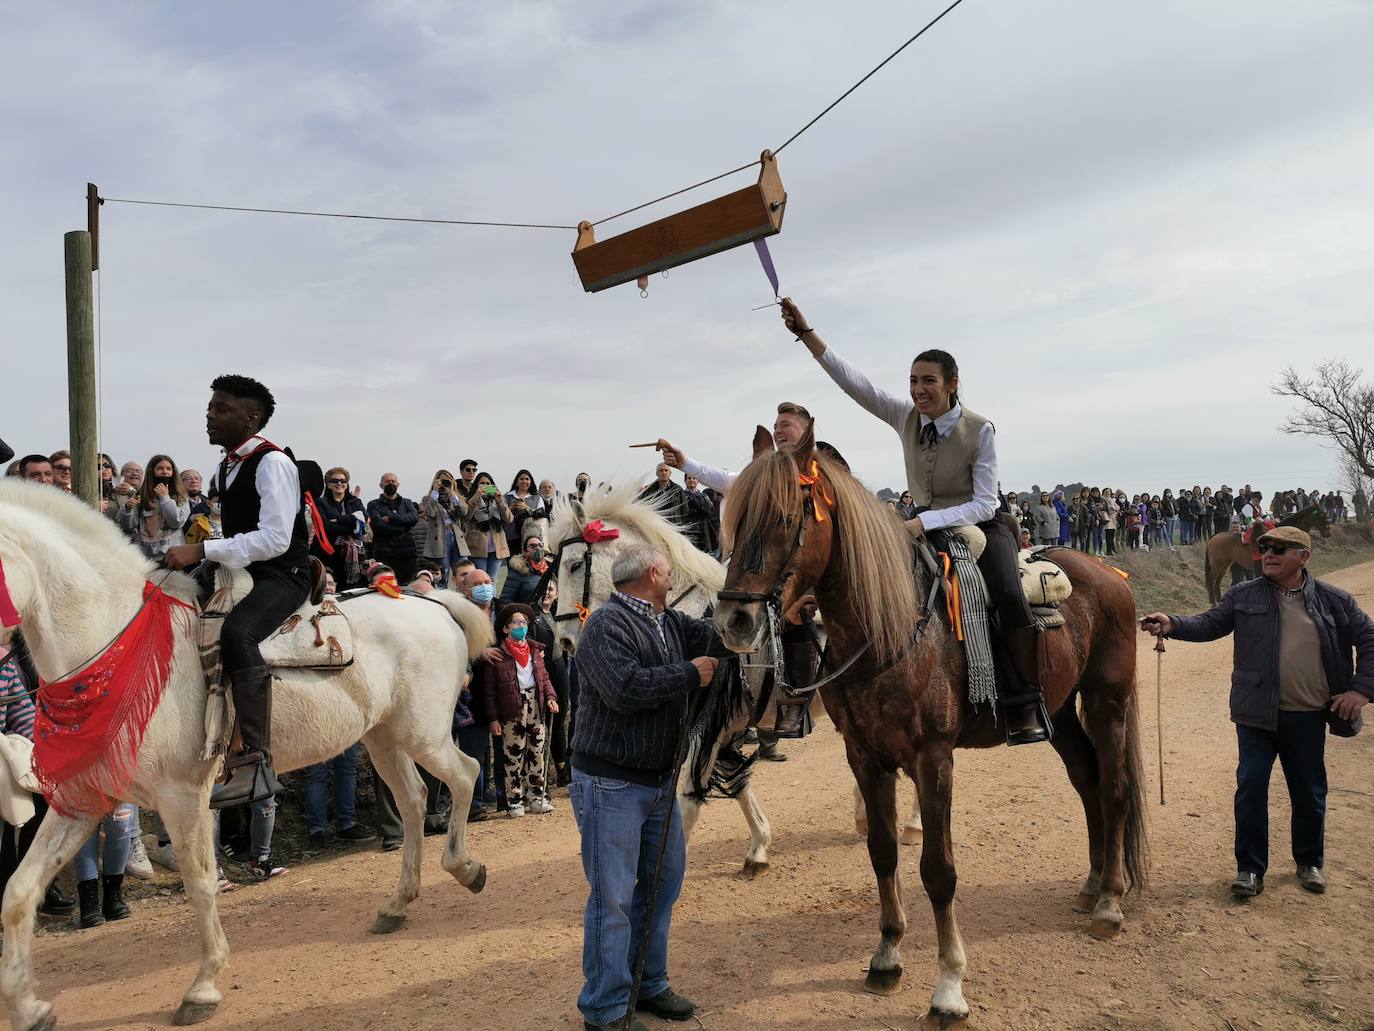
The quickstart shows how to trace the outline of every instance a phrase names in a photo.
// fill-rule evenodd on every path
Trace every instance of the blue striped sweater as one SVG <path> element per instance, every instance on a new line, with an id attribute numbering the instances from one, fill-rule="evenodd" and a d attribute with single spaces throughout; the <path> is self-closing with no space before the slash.
<path id="1" fill-rule="evenodd" d="M 692 690 L 697 690 L 701 678 L 689 659 L 706 655 L 712 634 L 711 623 L 670 610 L 664 615 L 662 640 L 653 622 L 615 596 L 592 614 L 582 632 L 576 654 L 579 694 L 571 764 L 585 773 L 654 785 L 673 767 L 682 711 Z"/>

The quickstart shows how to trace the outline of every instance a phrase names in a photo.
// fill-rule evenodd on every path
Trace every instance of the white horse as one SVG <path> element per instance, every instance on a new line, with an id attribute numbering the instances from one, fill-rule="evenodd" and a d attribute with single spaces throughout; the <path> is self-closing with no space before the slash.
<path id="1" fill-rule="evenodd" d="M 559 550 L 558 612 L 566 616 L 582 604 L 589 613 L 607 601 L 613 590 L 611 568 L 617 554 L 627 546 L 646 544 L 659 549 L 669 557 L 673 576 L 668 599 L 670 606 L 688 615 L 701 618 L 723 586 L 725 567 L 693 546 L 677 526 L 663 516 L 655 505 L 638 500 L 639 486 L 629 482 L 589 497 L 584 505 L 574 500 L 562 509 L 549 532 L 547 543 Z M 745 667 L 747 707 L 726 723 L 711 740 L 693 740 L 678 788 L 685 833 L 689 838 L 704 804 L 707 781 L 692 771 L 703 771 L 708 778 L 721 748 L 747 727 L 757 697 L 754 672 Z M 771 827 L 759 804 L 746 769 L 737 797 L 750 831 L 750 846 L 741 872 L 751 878 L 767 869 Z M 574 655 L 581 628 L 578 618 L 563 618 L 555 626 L 564 652 Z M 597 520 L 619 531 L 619 538 L 587 545 L 581 539 L 587 523 Z M 922 839 L 918 800 L 900 838 L 906 844 Z M 856 827 L 860 835 L 866 835 L 866 813 L 860 801 L 856 805 Z M 768 712 L 762 724 L 768 730 L 774 712 Z"/>
<path id="2" fill-rule="evenodd" d="M 478 609 L 459 595 L 436 591 L 438 605 L 416 598 L 362 597 L 342 603 L 354 634 L 354 664 L 341 670 L 281 670 L 274 685 L 271 728 L 275 767 L 281 772 L 326 760 L 361 739 L 395 799 L 405 827 L 400 879 L 395 894 L 381 907 L 372 930 L 384 934 L 403 926 L 406 906 L 419 893 L 425 793 L 416 761 L 450 787 L 456 813 L 467 812 L 479 764 L 459 751 L 450 737 L 451 719 L 468 655 L 491 643 L 491 627 Z M 38 671 L 46 679 L 56 679 L 96 658 L 138 611 L 153 568 L 108 520 L 62 491 L 13 480 L 0 481 L 0 559 Z M 202 950 L 201 966 L 173 1018 L 178 1025 L 211 1017 L 222 997 L 215 980 L 230 954 L 218 915 L 209 794 L 220 762 L 202 759 L 207 692 L 195 637 L 183 629 L 176 635 L 171 672 L 137 755 L 137 772 L 123 797 L 160 813 L 174 844 L 186 890 L 197 920 Z M 71 819 L 51 809 L 4 894 L 0 990 L 16 1031 L 46 1031 L 56 1023 L 51 1003 L 37 999 L 32 966 L 32 938 L 36 907 L 46 886 L 91 834 L 100 813 Z M 474 892 L 483 889 L 487 871 L 466 852 L 464 820 L 451 820 L 442 865 L 458 882 Z M 189 602 L 197 590 L 191 578 L 173 573 L 162 582 L 167 593 Z M 14 628 L 0 626 L 0 639 L 9 639 Z"/>

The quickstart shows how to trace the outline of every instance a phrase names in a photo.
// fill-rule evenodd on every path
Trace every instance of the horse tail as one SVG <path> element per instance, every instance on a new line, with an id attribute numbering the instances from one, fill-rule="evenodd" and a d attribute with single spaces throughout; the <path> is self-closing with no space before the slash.
<path id="1" fill-rule="evenodd" d="M 1207 591 L 1209 603 L 1214 604 L 1216 600 L 1212 579 L 1212 569 L 1209 542 L 1204 543 L 1204 585 Z"/>
<path id="2" fill-rule="evenodd" d="M 429 593 L 428 597 L 444 606 L 461 629 L 466 640 L 468 660 L 493 644 L 495 637 L 491 623 L 483 611 L 461 594 L 450 590 L 440 590 Z"/>
<path id="3" fill-rule="evenodd" d="M 1123 859 L 1127 881 L 1127 891 L 1143 891 L 1146 886 L 1150 859 L 1146 823 L 1145 777 L 1139 726 L 1138 694 L 1133 696 L 1127 708 L 1124 738 L 1124 805 Z"/>

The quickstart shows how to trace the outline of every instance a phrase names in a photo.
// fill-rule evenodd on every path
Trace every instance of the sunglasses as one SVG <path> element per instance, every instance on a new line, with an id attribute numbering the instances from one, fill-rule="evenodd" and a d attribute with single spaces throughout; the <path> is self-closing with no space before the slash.
<path id="1" fill-rule="evenodd" d="M 330 484 L 347 484 L 347 479 L 343 478 L 330 478 L 327 482 Z"/>
<path id="2" fill-rule="evenodd" d="M 72 467 L 70 464 L 54 464 L 52 469 L 59 471 L 70 471 Z"/>
<path id="3" fill-rule="evenodd" d="M 1271 552 L 1277 556 L 1282 556 L 1289 550 L 1296 547 L 1295 545 L 1280 543 L 1265 542 L 1258 545 L 1258 550 L 1262 555 Z"/>

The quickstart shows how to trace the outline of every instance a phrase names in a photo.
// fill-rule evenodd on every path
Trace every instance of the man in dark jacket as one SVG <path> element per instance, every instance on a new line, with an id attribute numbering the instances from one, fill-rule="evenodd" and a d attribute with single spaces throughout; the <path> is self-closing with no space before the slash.
<path id="1" fill-rule="evenodd" d="M 395 473 L 385 473 L 381 479 L 381 496 L 367 504 L 367 517 L 373 533 L 373 554 L 376 559 L 392 568 L 400 585 L 408 584 L 416 576 L 418 556 L 412 532 L 419 520 L 419 511 L 416 503 L 399 495 L 399 482 Z"/>
<path id="2" fill-rule="evenodd" d="M 1347 592 L 1311 577 L 1305 569 L 1312 547 L 1310 535 L 1294 526 L 1278 526 L 1259 537 L 1263 576 L 1234 586 L 1212 610 L 1192 617 L 1153 613 L 1141 622 L 1148 632 L 1187 641 L 1210 641 L 1234 633 L 1234 663 L 1230 700 L 1232 721 L 1237 725 L 1239 756 L 1235 802 L 1237 876 L 1230 888 L 1236 898 L 1249 898 L 1261 893 L 1268 857 L 1268 783 L 1275 758 L 1280 759 L 1289 790 L 1292 812 L 1292 849 L 1302 887 L 1315 893 L 1324 892 L 1324 820 L 1327 790 L 1324 751 L 1328 721 L 1334 733 L 1349 737 L 1358 731 L 1361 710 L 1374 696 L 1374 624 Z"/>
<path id="3" fill-rule="evenodd" d="M 577 1001 L 587 1029 L 618 1027 L 627 1012 L 632 979 L 631 965 L 646 919 L 649 923 L 649 938 L 638 1008 L 672 1020 L 690 1020 L 696 1006 L 669 988 L 667 966 L 670 919 L 685 871 L 685 844 L 672 773 L 691 692 L 712 682 L 718 660 L 705 655 L 712 635 L 710 623 L 665 609 L 672 571 L 663 553 L 639 545 L 617 555 L 611 573 L 616 592 L 587 620 L 578 649 L 579 706 L 573 741 L 571 799 L 581 838 L 581 854 L 590 892 L 584 915 L 583 967 L 585 983 Z M 663 834 L 668 836 L 654 912 L 644 912 Z M 644 1023 L 631 1016 L 630 1031 L 646 1031 Z"/>
<path id="4" fill-rule="evenodd" d="M 689 521 L 685 495 L 682 487 L 672 480 L 672 468 L 666 463 L 661 463 L 656 467 L 655 480 L 640 491 L 639 499 L 659 506 L 659 510 L 665 518 L 681 527 L 685 527 Z"/>

